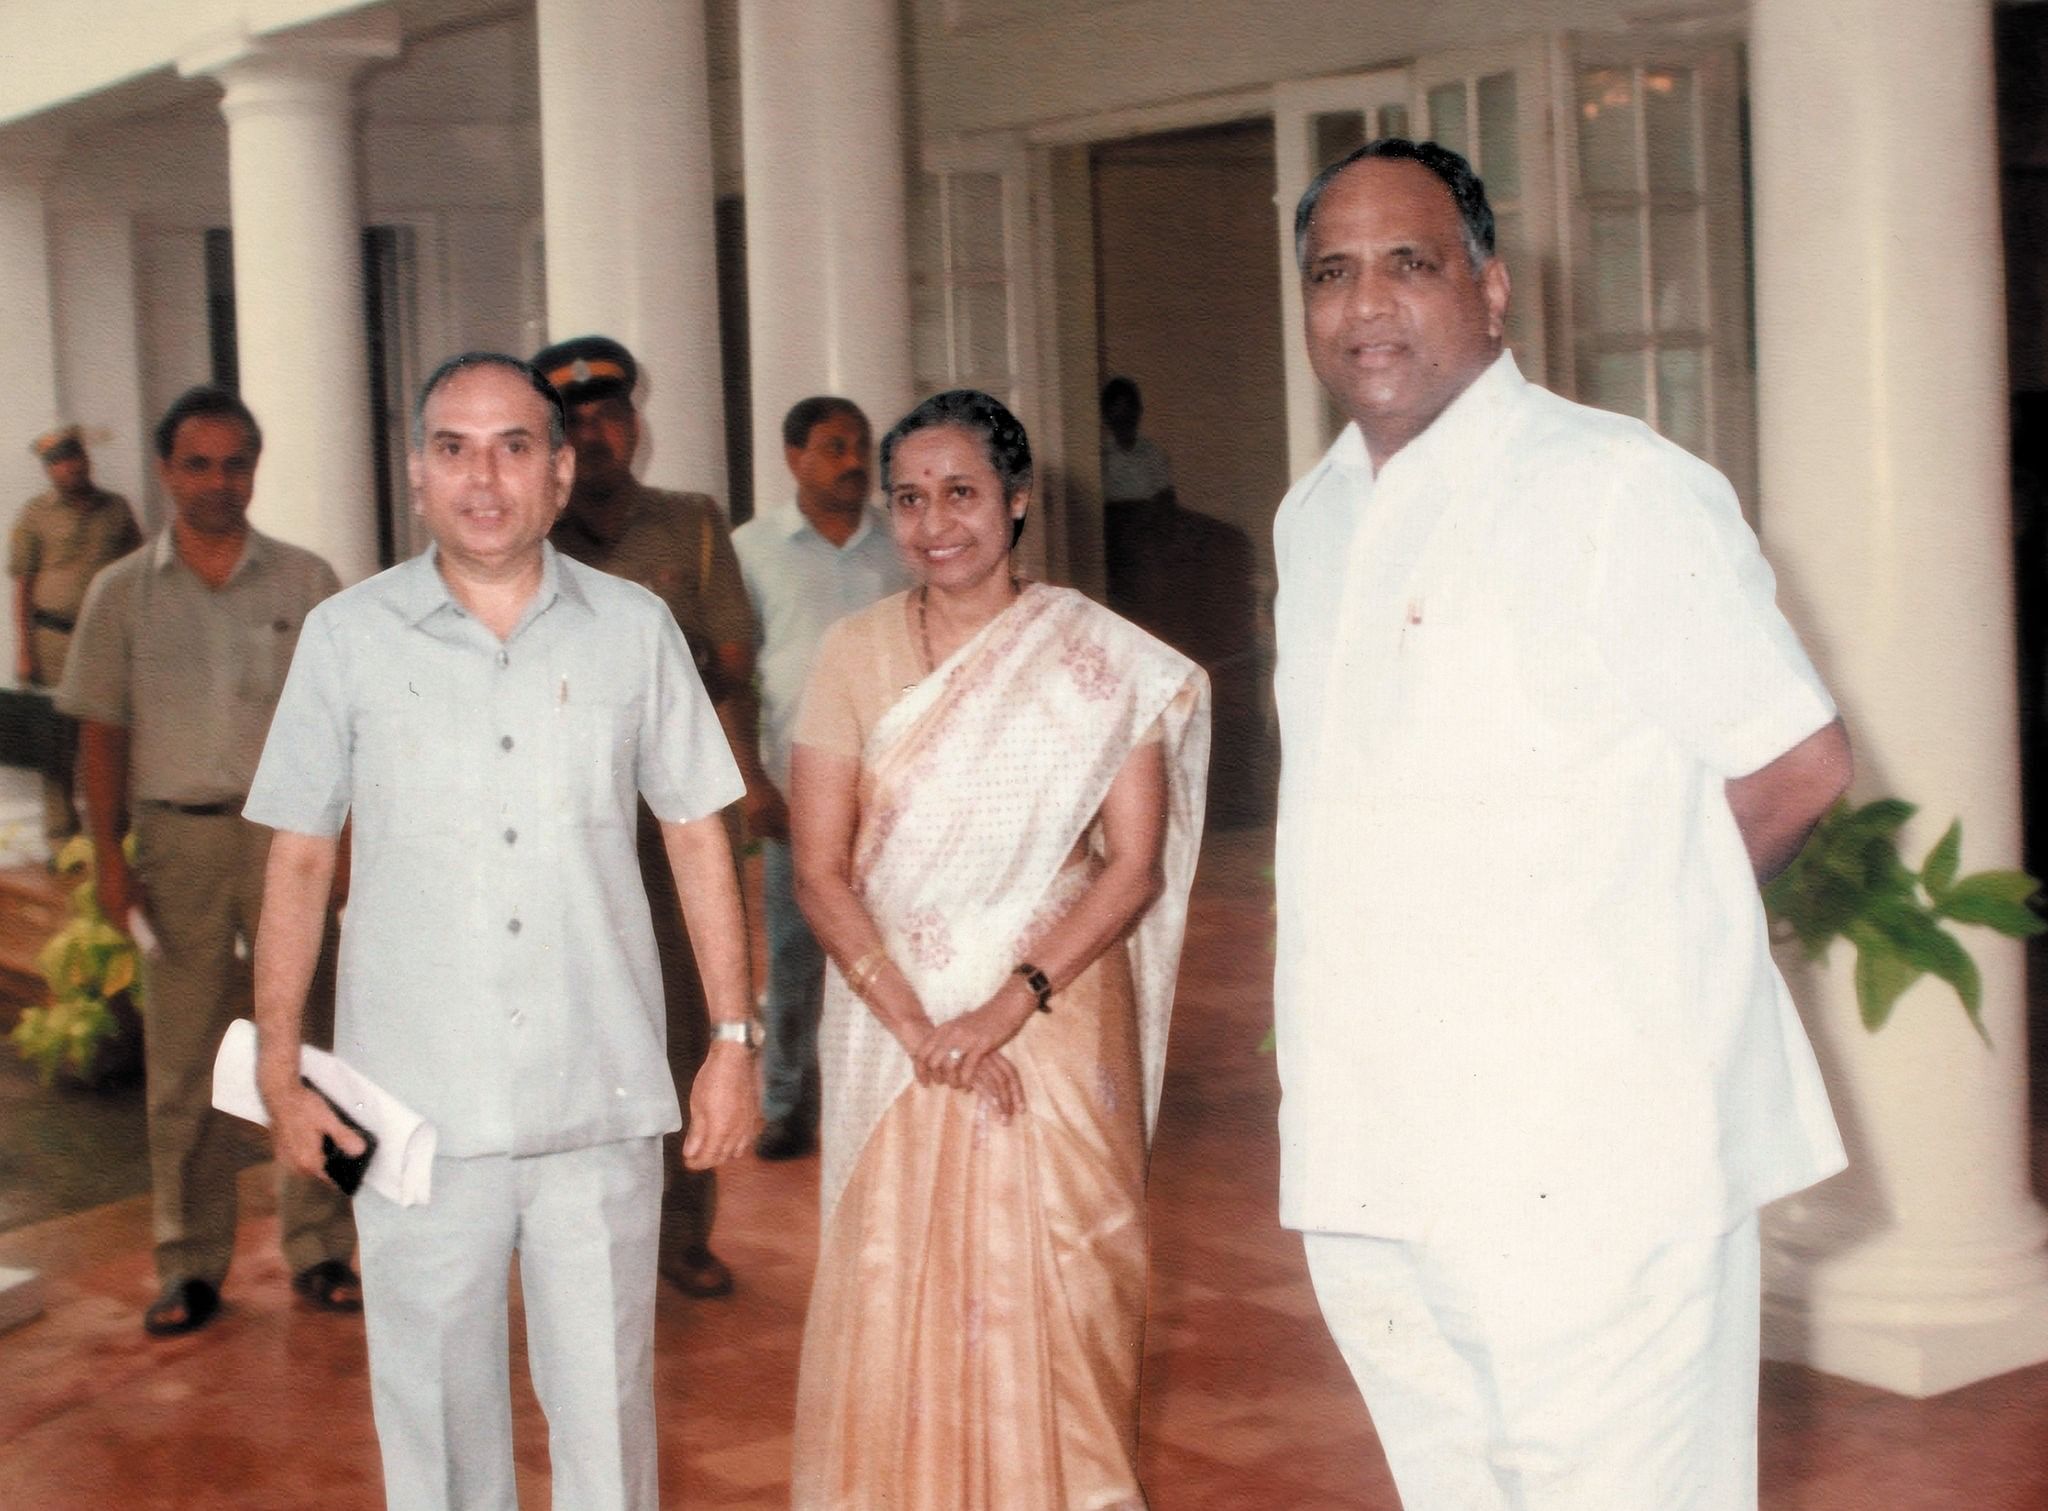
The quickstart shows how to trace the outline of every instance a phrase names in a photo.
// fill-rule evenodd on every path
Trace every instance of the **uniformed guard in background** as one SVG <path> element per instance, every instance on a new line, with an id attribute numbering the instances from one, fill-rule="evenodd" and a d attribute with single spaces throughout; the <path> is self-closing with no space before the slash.
<path id="1" fill-rule="evenodd" d="M 669 606 L 688 644 L 750 792 L 764 782 L 754 750 L 753 622 L 723 509 L 705 494 L 659 490 L 641 484 L 631 469 L 642 435 L 633 397 L 639 366 L 625 345 L 602 335 L 586 335 L 552 345 L 535 355 L 533 364 L 563 396 L 576 463 L 569 504 L 549 537 L 557 550 L 583 563 L 644 585 Z M 707 1048 L 707 1009 L 656 824 L 643 803 L 640 814 L 639 848 L 664 981 L 669 1063 L 684 1103 Z M 717 1198 L 713 1171 L 688 1171 L 670 1153 L 662 1216 L 660 1274 L 684 1294 L 699 1299 L 724 1295 L 733 1288 L 730 1271 L 708 1246 Z"/>
<path id="2" fill-rule="evenodd" d="M 89 457 L 77 425 L 65 425 L 39 436 L 29 447 L 42 464 L 52 487 L 28 501 L 18 516 L 10 543 L 10 573 L 15 580 L 16 678 L 24 686 L 53 689 L 61 682 L 72 635 L 89 583 L 101 569 L 141 544 L 141 536 L 127 500 L 94 484 Z M 45 833 L 52 853 L 81 828 L 75 798 L 76 721 L 59 715 L 55 742 L 44 769 Z"/>

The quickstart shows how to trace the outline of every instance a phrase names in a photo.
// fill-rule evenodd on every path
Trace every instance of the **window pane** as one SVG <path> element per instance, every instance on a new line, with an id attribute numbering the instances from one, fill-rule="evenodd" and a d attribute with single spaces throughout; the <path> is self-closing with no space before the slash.
<path id="1" fill-rule="evenodd" d="M 1427 98 L 1431 137 L 1439 144 L 1470 157 L 1471 153 L 1467 115 L 1466 90 L 1462 80 L 1430 89 Z"/>
<path id="2" fill-rule="evenodd" d="M 1491 200 L 1516 199 L 1521 192 L 1517 112 L 1517 88 L 1514 74 L 1505 73 L 1483 77 L 1478 84 L 1480 160 L 1478 166 Z"/>
<path id="3" fill-rule="evenodd" d="M 1522 214 L 1518 211 L 1503 211 L 1496 214 L 1496 253 L 1509 269 L 1511 292 L 1504 332 L 1505 344 L 1521 357 L 1530 351 L 1532 338 L 1539 334 L 1542 306 L 1537 259 L 1528 252 Z"/>
<path id="4" fill-rule="evenodd" d="M 1705 329 L 1707 304 L 1702 243 L 1704 212 L 1700 210 L 1659 210 L 1651 212 L 1651 263 L 1655 294 L 1654 309 L 1656 328 L 1661 331 Z"/>
<path id="5" fill-rule="evenodd" d="M 921 391 L 930 391 L 950 386 L 951 373 L 948 366 L 946 340 L 947 333 L 943 296 L 940 290 L 928 285 L 914 284 L 911 291 L 914 377 Z"/>
<path id="6" fill-rule="evenodd" d="M 1396 103 L 1380 107 L 1378 118 L 1378 134 L 1383 137 L 1408 137 L 1410 133 L 1409 113 L 1407 105 Z"/>
<path id="7" fill-rule="evenodd" d="M 1703 353 L 1695 348 L 1660 351 L 1656 357 L 1658 417 L 1660 431 L 1671 440 L 1697 454 L 1705 456 L 1706 430 Z"/>
<path id="8" fill-rule="evenodd" d="M 1643 369 L 1643 353 L 1632 352 L 1593 355 L 1581 360 L 1578 398 L 1585 403 L 1641 418 L 1647 417 L 1646 392 Z"/>
<path id="9" fill-rule="evenodd" d="M 1647 68 L 1642 78 L 1649 188 L 1662 192 L 1695 192 L 1698 188 L 1693 72 L 1689 69 Z"/>
<path id="10" fill-rule="evenodd" d="M 1314 162 L 1318 171 L 1341 158 L 1364 143 L 1366 139 L 1366 119 L 1362 112 L 1343 111 L 1316 114 L 1312 120 L 1314 143 Z"/>
<path id="11" fill-rule="evenodd" d="M 966 273 L 999 273 L 1004 272 L 1002 183 L 998 174 L 962 173 L 950 176 L 948 214 L 952 256 L 950 272 L 956 276 Z"/>
<path id="12" fill-rule="evenodd" d="M 1609 211 L 1596 210 L 1589 213 L 1590 245 L 1586 275 L 1589 281 L 1590 329 L 1603 334 L 1634 333 L 1643 330 L 1641 244 L 1638 214 L 1635 210 Z"/>
<path id="13" fill-rule="evenodd" d="M 955 288 L 953 299 L 956 325 L 953 352 L 956 373 L 1011 373 L 1007 324 L 1007 291 L 1002 285 L 974 285 Z"/>
<path id="14" fill-rule="evenodd" d="M 1625 69 L 1594 68 L 1581 71 L 1578 90 L 1578 123 L 1581 185 L 1586 192 L 1636 192 L 1635 104 L 1631 73 Z"/>

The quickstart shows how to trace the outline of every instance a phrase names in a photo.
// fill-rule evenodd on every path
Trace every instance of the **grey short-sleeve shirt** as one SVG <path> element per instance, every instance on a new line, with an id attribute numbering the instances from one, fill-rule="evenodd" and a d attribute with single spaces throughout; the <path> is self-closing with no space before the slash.
<path id="1" fill-rule="evenodd" d="M 336 1051 L 437 1125 L 443 1155 L 544 1153 L 675 1130 L 681 1117 L 665 1058 L 659 970 L 635 850 L 636 796 L 664 820 L 683 822 L 717 812 L 744 788 L 674 618 L 653 593 L 544 549 L 543 584 L 521 622 L 503 642 L 455 603 L 428 552 L 339 595 L 308 619 L 245 812 L 250 819 L 287 831 L 328 836 L 353 816 L 352 870 L 338 990 Z"/>
<path id="2" fill-rule="evenodd" d="M 169 529 L 98 574 L 87 593 L 57 696 L 58 708 L 74 717 L 130 729 L 130 794 L 135 800 L 194 804 L 241 800 L 249 787 L 302 625 L 312 608 L 340 587 L 333 570 L 317 555 L 250 530 L 241 560 L 220 588 L 209 587 L 178 555 Z"/>

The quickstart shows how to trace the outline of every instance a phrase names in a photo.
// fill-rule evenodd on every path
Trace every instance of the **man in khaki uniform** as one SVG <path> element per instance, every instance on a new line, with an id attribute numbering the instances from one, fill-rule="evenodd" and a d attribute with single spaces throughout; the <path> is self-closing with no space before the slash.
<path id="1" fill-rule="evenodd" d="M 163 1291 L 145 1313 L 144 1328 L 158 1336 L 192 1331 L 214 1315 L 235 1240 L 237 1146 L 230 1119 L 210 1106 L 211 1067 L 228 1023 L 252 1009 L 245 945 L 255 941 L 270 833 L 240 814 L 306 613 L 340 586 L 319 557 L 255 532 L 246 520 L 262 438 L 252 415 L 231 392 L 196 387 L 173 402 L 155 433 L 159 472 L 175 515 L 160 535 L 98 576 L 87 593 L 57 703 L 82 723 L 82 768 L 101 904 L 115 925 L 130 930 L 143 918 L 162 946 L 149 976 L 145 1057 L 156 1263 Z M 361 1289 L 348 1263 L 355 1239 L 347 1199 L 328 1183 L 280 1175 L 281 1240 L 297 1294 L 320 1310 L 358 1311 Z M 324 1046 L 332 1033 L 331 949 L 315 1032 Z M 121 850 L 122 815 L 132 812 L 137 845 L 132 874 Z"/>
<path id="2" fill-rule="evenodd" d="M 708 495 L 649 489 L 630 470 L 641 436 L 633 397 L 638 364 L 622 343 L 591 334 L 558 343 L 537 354 L 532 363 L 563 396 L 576 463 L 571 495 L 549 539 L 565 556 L 647 587 L 667 604 L 684 636 L 751 794 L 765 783 L 753 746 L 753 620 L 724 513 Z M 707 1050 L 708 1023 L 700 978 L 683 928 L 671 874 L 651 812 L 641 805 L 639 847 L 663 978 L 669 1063 L 679 1091 L 686 1095 Z M 701 1299 L 725 1295 L 733 1285 L 729 1269 L 708 1247 L 717 1202 L 714 1173 L 688 1170 L 670 1152 L 663 1202 L 659 1268 L 662 1276 L 686 1295 Z"/>
<path id="3" fill-rule="evenodd" d="M 28 501 L 17 518 L 10 543 L 10 572 L 16 583 L 17 679 L 27 687 L 55 688 L 62 680 L 67 652 L 87 587 L 98 571 L 142 543 L 127 500 L 92 483 L 90 462 L 77 426 L 65 426 L 38 437 L 30 446 L 43 466 L 52 488 Z M 44 774 L 45 833 L 52 852 L 80 830 L 75 798 L 76 723 L 62 718 L 55 752 Z"/>

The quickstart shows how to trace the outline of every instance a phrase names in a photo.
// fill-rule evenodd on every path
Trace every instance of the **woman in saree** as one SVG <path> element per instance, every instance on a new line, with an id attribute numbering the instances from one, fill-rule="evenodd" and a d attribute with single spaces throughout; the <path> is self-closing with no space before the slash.
<path id="1" fill-rule="evenodd" d="M 1195 664 L 1075 591 L 1019 580 L 1011 560 L 1032 488 L 1028 439 L 1010 411 L 986 394 L 958 389 L 923 402 L 882 440 L 881 471 L 894 538 L 918 586 L 840 621 L 821 644 L 794 739 L 792 816 L 799 898 L 830 958 L 820 1048 L 824 1098 L 821 1247 L 800 1364 L 791 1498 L 798 1511 L 1057 1511 L 1144 1507 L 1135 1467 L 1145 1279 L 1144 1171 L 1203 808 L 1209 726 L 1207 677 Z"/>

